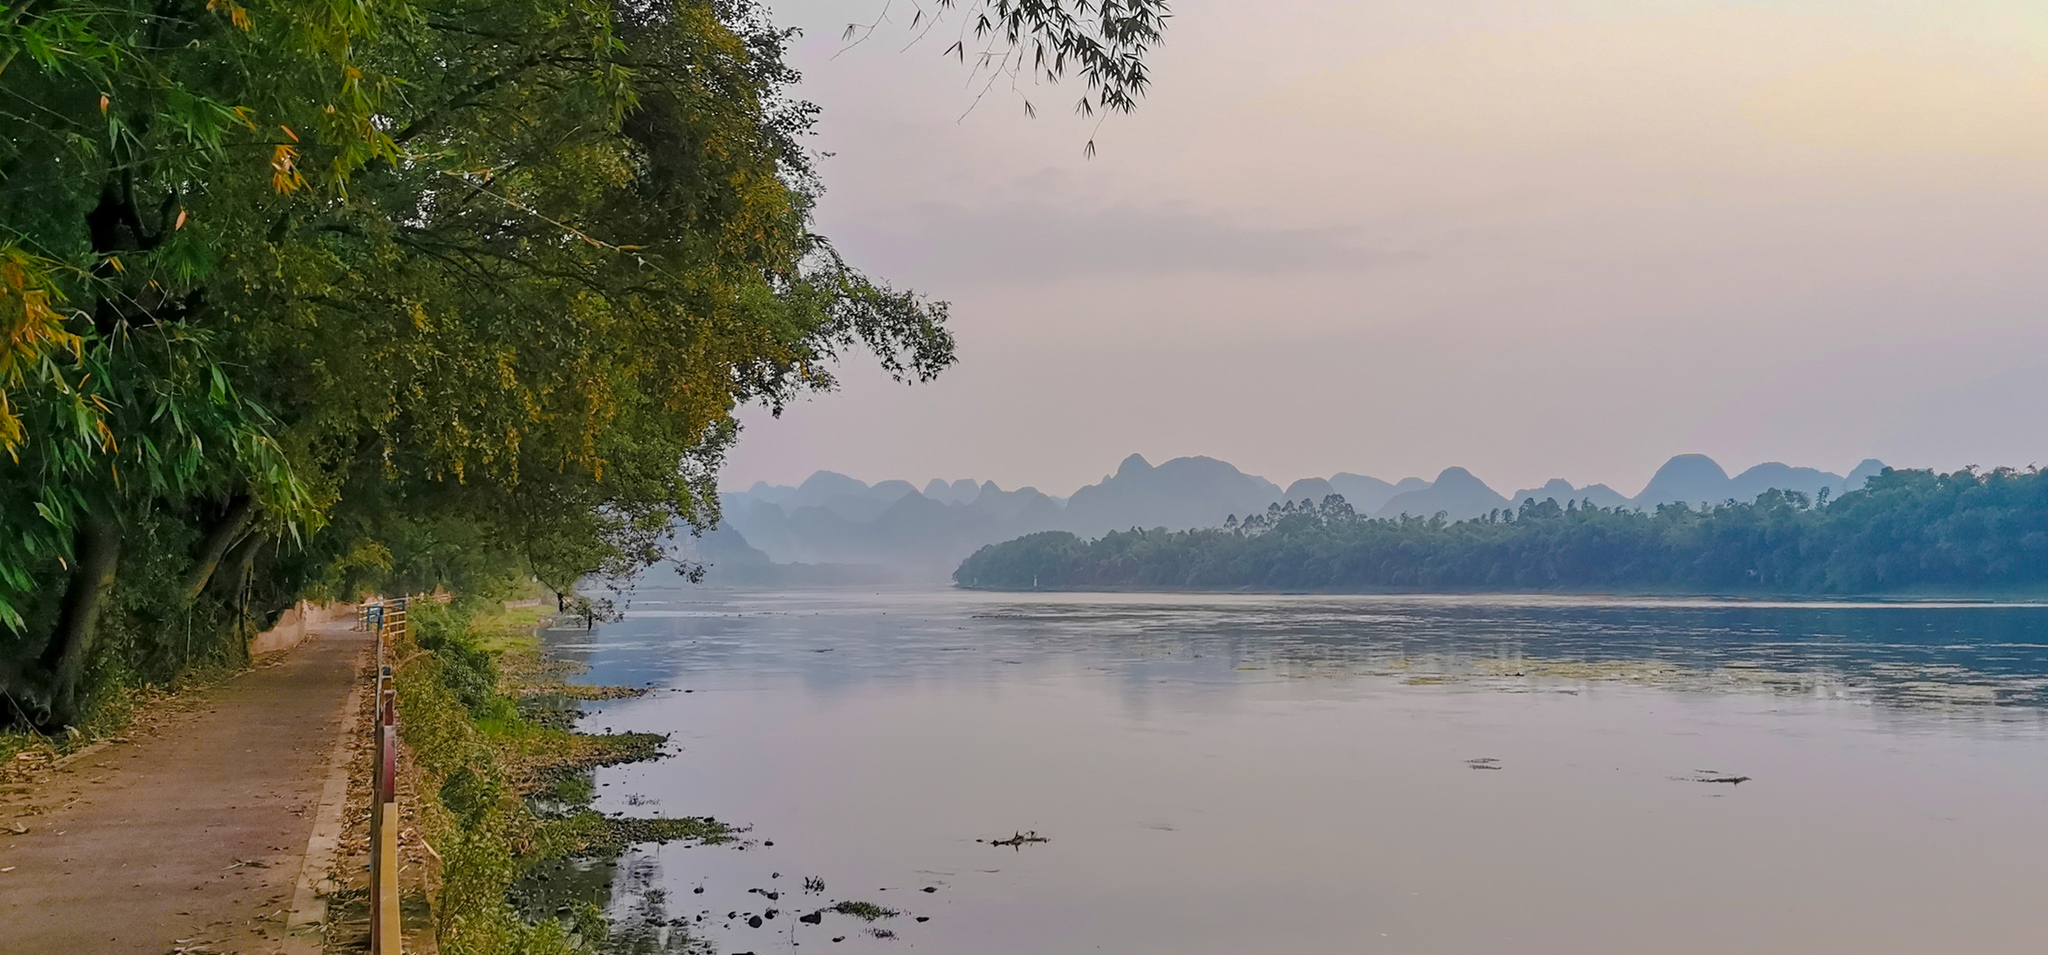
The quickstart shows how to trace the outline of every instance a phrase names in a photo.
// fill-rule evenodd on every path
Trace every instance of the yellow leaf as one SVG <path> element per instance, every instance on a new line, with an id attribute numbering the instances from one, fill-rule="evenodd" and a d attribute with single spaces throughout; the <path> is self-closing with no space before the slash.
<path id="1" fill-rule="evenodd" d="M 274 170 L 273 179 L 274 189 L 280 193 L 291 193 L 304 185 L 304 179 L 295 167 L 296 151 L 293 147 L 285 144 L 279 144 L 274 147 L 271 164 Z"/>

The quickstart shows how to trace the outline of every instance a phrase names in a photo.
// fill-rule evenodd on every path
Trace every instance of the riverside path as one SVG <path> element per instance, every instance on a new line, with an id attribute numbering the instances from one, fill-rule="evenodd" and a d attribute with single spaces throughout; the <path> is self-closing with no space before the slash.
<path id="1" fill-rule="evenodd" d="M 286 925 L 300 881 L 349 698 L 371 643 L 345 619 L 312 626 L 306 641 L 227 681 L 199 692 L 114 742 L 90 749 L 13 792 L 0 791 L 0 955 L 286 952 Z"/>

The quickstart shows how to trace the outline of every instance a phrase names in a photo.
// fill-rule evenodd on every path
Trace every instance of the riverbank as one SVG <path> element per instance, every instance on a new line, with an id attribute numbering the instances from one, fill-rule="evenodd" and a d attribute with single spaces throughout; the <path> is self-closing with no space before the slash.
<path id="1" fill-rule="evenodd" d="M 1837 605 L 1870 604 L 2048 605 L 2048 589 L 2032 588 L 1994 591 L 1921 589 L 1863 594 L 1822 594 L 1787 592 L 1661 589 L 1619 589 L 1293 588 L 1176 586 L 1170 585 L 1011 587 L 954 583 L 951 587 L 964 591 L 997 594 L 1083 595 L 1088 594 L 1198 596 L 1204 595 L 1439 598 L 1456 599 L 1483 598 L 1574 598 L 1627 600 L 1714 601 L 1734 604 L 1747 603 Z"/>
<path id="2" fill-rule="evenodd" d="M 1940 592 L 1986 595 L 2048 590 L 2048 562 L 2040 545 L 2048 531 L 2048 481 L 2038 472 L 1965 470 L 1949 474 L 1887 470 L 1855 491 L 1818 502 L 1780 491 L 1696 509 L 1680 504 L 1645 510 L 1536 503 L 1467 520 L 1363 518 L 1334 494 L 1317 503 L 1283 504 L 1219 528 L 1125 530 L 1086 540 L 1064 531 L 1045 531 L 982 547 L 960 564 L 953 577 L 959 584 L 1013 589 L 1114 587 L 1213 590 L 1467 592 L 1504 591 L 1844 595 Z"/>
<path id="3" fill-rule="evenodd" d="M 581 733 L 573 729 L 581 701 L 637 695 L 637 688 L 583 686 L 569 682 L 579 668 L 545 656 L 538 631 L 556 618 L 542 608 L 459 606 L 416 608 L 411 617 L 415 635 L 392 641 L 403 752 L 399 786 L 402 907 L 410 951 L 566 953 L 595 950 L 610 933 L 600 900 L 540 908 L 514 904 L 515 889 L 540 866 L 568 859 L 604 859 L 642 842 L 720 843 L 734 838 L 732 829 L 707 818 L 605 816 L 593 810 L 590 772 L 599 767 L 656 759 L 664 754 L 665 735 L 648 733 Z M 366 740 L 354 755 L 341 853 L 329 891 L 327 952 L 362 952 L 367 939 L 369 750 Z"/>

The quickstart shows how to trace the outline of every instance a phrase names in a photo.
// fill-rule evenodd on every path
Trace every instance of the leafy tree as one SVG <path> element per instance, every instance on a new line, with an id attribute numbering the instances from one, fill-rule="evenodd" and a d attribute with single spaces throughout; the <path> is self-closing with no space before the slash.
<path id="1" fill-rule="evenodd" d="M 168 671 L 198 653 L 239 654 L 240 635 L 304 594 L 481 585 L 529 573 L 564 592 L 587 572 L 630 572 L 666 558 L 666 536 L 717 520 L 714 478 L 744 402 L 774 407 L 834 384 L 830 367 L 851 349 L 873 354 L 901 381 L 926 380 L 954 361 L 945 305 L 862 276 L 810 227 L 821 185 L 802 142 L 816 110 L 789 98 L 784 32 L 747 0 L 351 0 L 311 5 L 271 0 L 16 0 L 0 16 L 0 113 L 17 132 L 0 145 L 0 527 L 0 682 L 14 718 L 53 727 L 77 720 L 99 673 Z M 982 0 L 942 6 L 1009 69 L 1083 77 L 1096 109 L 1128 110 L 1147 85 L 1142 59 L 1165 25 L 1159 0 Z M 173 653 L 171 635 L 197 626 L 206 639 Z"/>
<path id="2" fill-rule="evenodd" d="M 1313 507 L 1277 507 L 1222 529 L 1110 534 L 1091 542 L 1061 533 L 1041 534 L 984 548 L 962 564 L 954 579 L 969 587 L 1296 589 L 1351 591 L 1539 591 L 1793 594 L 2012 593 L 2048 589 L 2048 472 L 1968 469 L 1949 474 L 1888 470 L 1861 489 L 1820 504 L 1797 492 L 1769 490 L 1752 501 L 1695 509 L 1683 503 L 1659 506 L 1655 512 L 1527 499 L 1507 520 L 1375 519 L 1359 517 L 1334 496 Z"/>

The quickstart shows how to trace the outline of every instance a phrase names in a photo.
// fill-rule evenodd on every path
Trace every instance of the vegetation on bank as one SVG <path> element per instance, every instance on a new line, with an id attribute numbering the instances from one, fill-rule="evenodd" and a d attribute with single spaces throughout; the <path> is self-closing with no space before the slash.
<path id="1" fill-rule="evenodd" d="M 864 276 L 812 228 L 821 186 L 805 141 L 817 110 L 791 97 L 790 40 L 755 0 L 335 0 L 20 0 L 0 13 L 0 483 L 0 720 L 54 732 L 87 718 L 104 689 L 163 682 L 198 661 L 237 661 L 242 642 L 300 597 L 485 589 L 492 579 L 534 576 L 564 594 L 586 573 L 635 571 L 669 558 L 664 537 L 716 519 L 715 475 L 745 403 L 775 407 L 833 385 L 832 366 L 847 351 L 869 352 L 900 380 L 927 380 L 955 358 L 944 305 Z M 1089 109 L 1128 110 L 1146 87 L 1145 55 L 1164 31 L 1165 0 L 941 0 L 929 14 L 962 17 L 981 67 L 1086 82 Z"/>
<path id="2" fill-rule="evenodd" d="M 679 841 L 712 844 L 730 841 L 736 833 L 721 822 L 705 818 L 625 818 L 604 816 L 592 809 L 591 769 L 657 757 L 665 737 L 648 734 L 585 734 L 572 731 L 575 700 L 630 695 L 634 690 L 566 685 L 564 668 L 543 658 L 535 632 L 546 615 L 541 610 L 487 610 L 480 606 L 423 604 L 410 613 L 416 638 L 394 643 L 401 736 L 409 757 L 421 836 L 441 863 L 429 886 L 439 950 L 450 955 L 560 955 L 599 950 L 609 931 L 602 910 L 584 901 L 563 914 L 520 912 L 509 898 L 513 885 L 536 866 L 568 855 L 611 856 L 638 842 Z"/>
<path id="3" fill-rule="evenodd" d="M 603 913 L 590 903 L 538 919 L 513 907 L 509 889 L 534 866 L 573 855 L 614 856 L 633 842 L 726 842 L 735 836 L 730 827 L 706 818 L 607 818 L 590 807 L 594 768 L 657 757 L 665 738 L 651 734 L 579 734 L 570 729 L 576 699 L 610 699 L 636 691 L 565 685 L 563 667 L 544 660 L 535 632 L 547 615 L 538 609 L 505 611 L 421 604 L 412 611 L 413 638 L 394 641 L 400 737 L 409 755 L 421 834 L 440 862 L 430 890 L 437 945 L 450 955 L 564 955 L 598 950 L 608 931 Z"/>
<path id="4" fill-rule="evenodd" d="M 1035 534 L 983 548 L 961 564 L 953 578 L 964 587 L 995 589 L 1153 589 L 1383 591 L 1548 591 L 1819 595 L 2039 592 L 2048 589 L 2048 473 L 2033 469 L 1948 472 L 1889 470 L 1836 500 L 1810 500 L 1798 492 L 1768 491 L 1754 500 L 1696 508 L 1681 504 L 1659 506 L 1655 511 L 1530 500 L 1474 520 L 1368 518 L 1355 514 L 1340 496 L 1281 505 L 1221 528 L 1174 532 L 1135 529 L 1088 541 L 1060 531 Z"/>

